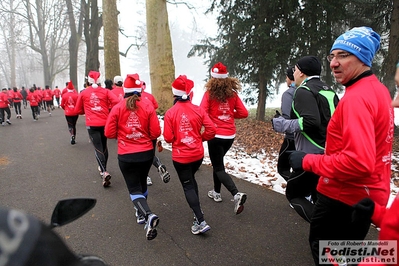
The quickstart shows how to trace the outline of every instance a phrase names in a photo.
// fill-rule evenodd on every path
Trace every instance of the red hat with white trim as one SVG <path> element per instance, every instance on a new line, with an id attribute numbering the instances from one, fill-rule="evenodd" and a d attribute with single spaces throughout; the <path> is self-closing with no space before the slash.
<path id="1" fill-rule="evenodd" d="M 70 90 L 75 90 L 75 88 L 71 80 L 69 83 L 68 81 L 68 84 L 67 89 Z"/>
<path id="2" fill-rule="evenodd" d="M 123 84 L 124 90 L 125 93 L 140 92 L 142 92 L 142 87 L 140 79 L 138 74 L 136 73 L 134 74 L 128 74 L 125 79 Z"/>
<path id="3" fill-rule="evenodd" d="M 211 76 L 215 78 L 227 78 L 228 76 L 227 67 L 220 62 L 219 62 L 213 66 L 211 70 Z"/>
<path id="4" fill-rule="evenodd" d="M 192 80 L 188 79 L 186 75 L 179 75 L 172 84 L 172 91 L 175 96 L 181 96 L 183 100 L 184 99 L 188 99 L 187 98 L 191 93 L 192 95 L 192 88 L 194 87 L 194 83 Z"/>
<path id="5" fill-rule="evenodd" d="M 95 71 L 90 71 L 88 75 L 87 80 L 90 84 L 91 83 L 93 88 L 97 88 L 98 87 L 97 83 L 98 84 L 102 82 L 101 75 L 99 72 Z"/>

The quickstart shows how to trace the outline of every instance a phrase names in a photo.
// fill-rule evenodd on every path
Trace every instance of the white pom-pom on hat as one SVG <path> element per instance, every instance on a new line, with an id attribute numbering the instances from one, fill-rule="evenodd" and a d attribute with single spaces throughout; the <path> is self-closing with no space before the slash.
<path id="1" fill-rule="evenodd" d="M 227 78 L 228 76 L 227 67 L 220 62 L 219 62 L 213 66 L 211 70 L 211 76 L 215 78 Z"/>
<path id="2" fill-rule="evenodd" d="M 91 84 L 92 88 L 96 88 L 99 86 L 96 84 L 101 83 L 101 74 L 99 72 L 95 71 L 90 71 L 87 78 L 87 81 Z"/>
<path id="3" fill-rule="evenodd" d="M 124 88 L 124 93 L 138 92 L 142 92 L 142 82 L 141 82 L 138 74 L 136 73 L 134 74 L 128 74 L 125 79 L 124 82 L 123 86 Z"/>
<path id="4" fill-rule="evenodd" d="M 172 84 L 172 91 L 173 95 L 182 97 L 184 100 L 188 98 L 188 94 L 189 96 L 192 92 L 192 88 L 194 87 L 194 83 L 192 80 L 188 79 L 186 75 L 180 75 L 179 77 L 175 79 L 175 80 Z"/>

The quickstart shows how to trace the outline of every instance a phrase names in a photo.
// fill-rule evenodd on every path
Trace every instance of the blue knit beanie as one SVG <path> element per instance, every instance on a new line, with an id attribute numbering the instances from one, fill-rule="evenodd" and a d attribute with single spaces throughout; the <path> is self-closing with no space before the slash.
<path id="1" fill-rule="evenodd" d="M 334 50 L 340 49 L 348 52 L 354 55 L 361 61 L 368 66 L 371 67 L 373 58 L 375 54 L 378 50 L 380 46 L 380 36 L 375 32 L 371 28 L 362 26 L 364 27 L 356 27 L 346 32 L 337 38 L 334 43 L 330 51 L 330 53 Z"/>

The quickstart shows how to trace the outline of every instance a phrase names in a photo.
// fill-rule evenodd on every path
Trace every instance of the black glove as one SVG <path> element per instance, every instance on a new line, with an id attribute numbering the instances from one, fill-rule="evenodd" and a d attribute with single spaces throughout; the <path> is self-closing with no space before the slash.
<path id="1" fill-rule="evenodd" d="M 294 151 L 289 155 L 288 160 L 289 158 L 289 163 L 294 171 L 298 171 L 303 170 L 302 166 L 303 158 L 305 157 L 306 153 L 301 151 Z"/>
<path id="2" fill-rule="evenodd" d="M 274 118 L 277 118 L 281 116 L 281 113 L 277 110 L 275 110 L 276 114 L 275 113 Z"/>
<path id="3" fill-rule="evenodd" d="M 354 209 L 352 213 L 352 223 L 361 224 L 367 223 L 366 224 L 366 226 L 369 226 L 370 221 L 371 223 L 371 218 L 374 212 L 375 205 L 374 201 L 369 198 L 364 198 L 354 205 L 353 206 Z"/>
<path id="4" fill-rule="evenodd" d="M 277 110 L 275 110 L 276 113 L 271 120 L 273 130 L 274 130 L 274 126 L 273 119 L 276 118 L 280 117 L 281 115 L 279 111 Z"/>

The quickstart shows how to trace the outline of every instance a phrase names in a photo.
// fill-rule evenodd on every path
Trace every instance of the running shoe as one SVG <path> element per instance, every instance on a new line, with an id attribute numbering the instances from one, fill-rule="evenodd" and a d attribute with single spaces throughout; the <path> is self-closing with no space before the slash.
<path id="1" fill-rule="evenodd" d="M 9 119 L 7 119 L 6 122 L 8 125 L 11 125 L 11 123 Z"/>
<path id="2" fill-rule="evenodd" d="M 192 234 L 196 234 L 195 235 L 204 233 L 210 230 L 212 228 L 204 221 L 200 223 L 197 222 L 199 221 L 194 221 L 193 226 L 192 225 L 191 230 Z"/>
<path id="3" fill-rule="evenodd" d="M 139 212 L 135 207 L 136 211 L 135 213 L 137 224 L 144 224 L 145 222 L 145 217 L 140 213 Z"/>
<path id="4" fill-rule="evenodd" d="M 147 186 L 151 186 L 153 184 L 151 179 L 148 175 L 147 177 Z"/>
<path id="5" fill-rule="evenodd" d="M 216 202 L 220 202 L 222 201 L 221 194 L 216 192 L 213 190 L 209 191 L 208 192 L 208 197 L 213 199 Z"/>
<path id="6" fill-rule="evenodd" d="M 111 176 L 108 172 L 104 172 L 102 176 L 103 178 L 103 187 L 109 187 L 111 183 L 110 181 L 111 177 Z"/>
<path id="7" fill-rule="evenodd" d="M 157 231 L 156 227 L 157 227 L 159 223 L 159 219 L 157 215 L 153 214 L 150 214 L 148 217 L 144 230 L 146 230 L 146 236 L 147 240 L 151 240 L 155 238 L 157 235 Z"/>
<path id="8" fill-rule="evenodd" d="M 234 209 L 234 213 L 236 214 L 240 214 L 244 209 L 244 204 L 247 198 L 247 195 L 244 193 L 238 192 L 234 197 L 234 205 L 235 203 Z"/>
<path id="9" fill-rule="evenodd" d="M 75 136 L 72 136 L 71 139 L 71 143 L 73 146 L 76 142 L 75 141 Z"/>
<path id="10" fill-rule="evenodd" d="M 164 183 L 168 183 L 170 180 L 170 175 L 168 171 L 167 171 L 165 166 L 164 165 L 160 165 L 158 168 L 158 171 L 162 180 Z"/>

